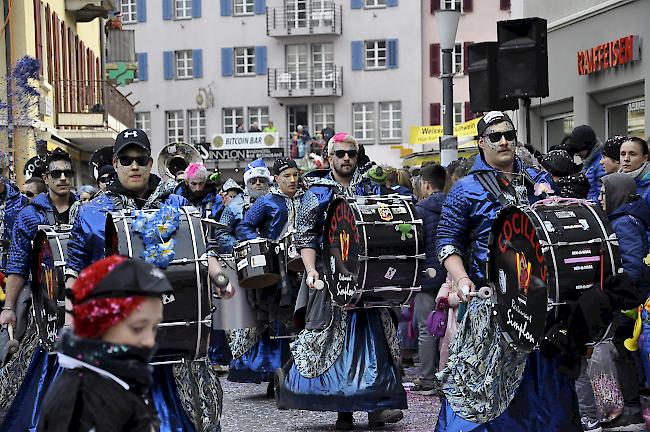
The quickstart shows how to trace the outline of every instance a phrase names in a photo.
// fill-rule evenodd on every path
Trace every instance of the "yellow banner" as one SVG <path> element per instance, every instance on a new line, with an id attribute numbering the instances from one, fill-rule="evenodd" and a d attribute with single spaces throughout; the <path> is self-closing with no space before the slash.
<path id="1" fill-rule="evenodd" d="M 436 126 L 414 126 L 410 128 L 409 139 L 409 144 L 419 144 L 437 142 L 443 134 L 443 126 L 438 125 Z M 466 122 L 454 125 L 454 135 L 459 137 L 476 136 L 477 124 L 480 118 L 477 118 Z"/>

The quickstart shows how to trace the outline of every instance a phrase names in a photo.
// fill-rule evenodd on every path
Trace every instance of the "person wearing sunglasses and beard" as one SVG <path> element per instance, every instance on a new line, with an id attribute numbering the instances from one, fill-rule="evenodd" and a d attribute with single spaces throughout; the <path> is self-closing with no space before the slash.
<path id="1" fill-rule="evenodd" d="M 116 173 L 107 190 L 79 208 L 79 213 L 75 219 L 68 247 L 68 256 L 66 272 L 66 288 L 70 290 L 82 269 L 105 257 L 105 228 L 107 213 L 118 210 L 155 209 L 164 204 L 177 208 L 191 204 L 186 199 L 172 193 L 177 184 L 172 180 L 164 181 L 151 173 L 152 162 L 150 142 L 145 132 L 139 129 L 126 129 L 118 134 L 113 149 L 113 166 Z M 158 410 L 163 410 L 161 430 L 180 430 L 195 431 L 194 425 L 201 423 L 206 431 L 218 430 L 222 403 L 222 390 L 217 376 L 205 362 L 198 361 L 175 365 L 155 365 L 156 380 L 152 388 L 154 404 Z M 192 379 L 199 384 L 199 398 L 193 398 L 189 374 L 193 375 Z M 174 382 L 160 382 L 172 377 Z M 176 403 L 180 397 L 181 404 Z"/>
<path id="2" fill-rule="evenodd" d="M 318 282 L 323 272 L 323 263 L 319 253 L 323 248 L 325 213 L 330 203 L 339 195 L 352 196 L 381 194 L 380 186 L 365 180 L 357 168 L 359 149 L 356 139 L 347 133 L 338 133 L 328 141 L 327 152 L 332 171 L 326 176 L 315 181 L 303 197 L 296 219 L 296 248 L 301 252 L 306 274 L 298 296 L 297 311 L 305 309 L 305 328 L 291 345 L 293 359 L 276 373 L 276 398 L 279 409 L 299 409 L 317 411 L 335 411 L 339 414 L 335 425 L 337 430 L 350 430 L 354 428 L 353 411 L 367 412 L 369 429 L 400 421 L 403 417 L 402 409 L 407 409 L 407 401 L 399 370 L 399 349 L 395 326 L 387 308 L 357 309 L 346 311 L 338 307 L 333 307 L 329 290 L 319 288 Z"/>
<path id="3" fill-rule="evenodd" d="M 30 296 L 29 289 L 24 289 L 30 275 L 32 264 L 32 243 L 41 225 L 69 225 L 70 209 L 77 198 L 70 190 L 74 176 L 70 156 L 61 149 L 56 149 L 46 159 L 44 179 L 49 191 L 38 195 L 26 206 L 19 213 L 14 224 L 7 266 L 6 296 L 5 303 L 0 314 L 0 324 L 4 328 L 11 324 L 15 330 L 15 337 L 23 340 L 18 350 L 5 365 L 0 374 L 0 406 L 9 407 L 0 430 L 27 430 L 35 427 L 30 408 L 39 404 L 57 367 L 54 359 L 47 355 L 46 349 L 37 343 L 36 330 L 33 321 L 27 312 Z M 24 378 L 26 383 L 40 374 L 47 377 L 38 385 L 24 385 L 19 387 Z M 33 373 L 29 376 L 25 374 L 31 361 Z"/>

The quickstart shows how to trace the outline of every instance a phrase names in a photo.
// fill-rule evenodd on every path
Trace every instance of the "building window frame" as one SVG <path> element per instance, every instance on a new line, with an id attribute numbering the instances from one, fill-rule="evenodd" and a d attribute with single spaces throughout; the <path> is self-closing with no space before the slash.
<path id="1" fill-rule="evenodd" d="M 188 137 L 189 144 L 197 144 L 206 142 L 206 121 L 205 110 L 201 109 L 193 109 L 187 111 Z"/>
<path id="2" fill-rule="evenodd" d="M 453 105 L 453 114 L 454 124 L 459 124 L 464 122 L 465 121 L 464 116 L 464 103 L 462 102 L 454 102 Z"/>
<path id="3" fill-rule="evenodd" d="M 256 76 L 255 66 L 256 68 L 255 47 L 235 47 L 234 50 L 235 72 L 235 76 L 241 77 L 248 76 Z"/>
<path id="4" fill-rule="evenodd" d="M 365 61 L 364 60 L 365 70 L 382 70 L 387 69 L 388 51 L 387 39 L 373 40 L 365 41 L 364 45 Z"/>
<path id="5" fill-rule="evenodd" d="M 151 114 L 148 110 L 143 112 L 135 112 L 135 127 L 144 131 L 151 140 Z"/>
<path id="6" fill-rule="evenodd" d="M 120 5 L 120 21 L 124 24 L 132 24 L 137 22 L 137 0 L 121 0 Z"/>
<path id="7" fill-rule="evenodd" d="M 166 138 L 167 144 L 170 144 L 178 142 L 183 142 L 185 134 L 184 127 L 184 114 L 182 110 L 172 110 L 165 112 L 166 126 Z"/>
<path id="8" fill-rule="evenodd" d="M 464 54 L 463 43 L 456 43 L 452 52 L 452 72 L 455 74 L 460 74 L 460 75 L 464 74 Z M 443 65 L 443 53 L 440 49 L 440 64 Z"/>
<path id="9" fill-rule="evenodd" d="M 401 101 L 383 101 L 378 103 L 379 109 L 379 137 L 381 142 L 393 142 L 402 140 L 402 120 Z"/>
<path id="10" fill-rule="evenodd" d="M 174 52 L 174 70 L 176 79 L 180 80 L 191 79 L 193 78 L 193 55 L 192 50 L 180 50 Z"/>
<path id="11" fill-rule="evenodd" d="M 253 0 L 233 0 L 233 16 L 249 16 L 254 15 L 254 11 L 255 1 Z"/>
<path id="12" fill-rule="evenodd" d="M 252 127 L 253 123 L 257 122 L 259 130 L 263 130 L 268 125 L 269 119 L 269 106 L 255 106 L 253 107 L 248 107 L 248 130 Z"/>
<path id="13" fill-rule="evenodd" d="M 326 128 L 329 127 L 335 128 L 335 105 L 332 103 L 321 103 L 317 104 L 312 104 L 312 122 L 314 129 L 314 134 L 321 131 Z"/>
<path id="14" fill-rule="evenodd" d="M 548 127 L 550 122 L 571 117 L 575 120 L 575 115 L 573 111 L 567 111 L 569 112 L 564 112 L 546 117 L 543 118 L 544 125 L 543 130 L 543 134 L 544 152 L 547 152 L 549 148 L 549 141 L 548 143 L 549 138 Z M 561 144 L 558 142 L 552 144 L 554 145 Z"/>
<path id="15" fill-rule="evenodd" d="M 457 10 L 461 12 L 463 12 L 463 1 L 461 0 L 443 0 L 441 4 L 441 10 Z"/>
<path id="16" fill-rule="evenodd" d="M 244 125 L 244 107 L 227 107 L 222 109 L 222 127 L 223 133 L 237 133 L 237 125 L 240 121 L 243 127 Z"/>
<path id="17" fill-rule="evenodd" d="M 386 0 L 364 0 L 364 8 L 367 9 L 377 9 L 386 8 L 387 4 Z"/>
<path id="18" fill-rule="evenodd" d="M 357 103 L 353 103 L 352 110 L 353 135 L 359 142 L 374 142 L 376 135 L 376 127 L 375 104 L 374 102 L 361 102 Z"/>
<path id="19" fill-rule="evenodd" d="M 609 104 L 605 106 L 605 126 L 606 136 L 611 136 L 615 133 L 610 131 L 610 117 L 609 113 L 610 109 L 624 105 L 628 105 L 632 103 L 639 102 L 643 102 L 645 111 L 648 108 L 645 106 L 646 102 L 646 97 L 640 96 Z M 645 134 L 642 132 L 640 137 L 645 139 Z M 626 136 L 629 135 L 629 130 L 625 134 Z M 628 122 L 629 120 L 629 113 L 628 115 Z M 645 124 L 644 130 L 647 126 Z M 633 134 L 629 136 L 634 136 Z"/>
<path id="20" fill-rule="evenodd" d="M 184 20 L 192 18 L 192 0 L 174 0 L 174 18 L 177 20 Z"/>

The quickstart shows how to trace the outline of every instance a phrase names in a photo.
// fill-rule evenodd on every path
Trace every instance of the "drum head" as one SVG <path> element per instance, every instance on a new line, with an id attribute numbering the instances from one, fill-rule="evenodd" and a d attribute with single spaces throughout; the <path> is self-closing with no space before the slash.
<path id="1" fill-rule="evenodd" d="M 547 291 L 547 269 L 539 239 L 532 221 L 529 217 L 529 211 L 516 207 L 511 207 L 502 211 L 493 225 L 489 241 L 488 278 L 496 293 L 496 303 L 494 307 L 501 329 L 512 344 L 522 351 L 531 352 L 543 336 L 546 324 L 548 295 Z"/>
<path id="2" fill-rule="evenodd" d="M 334 302 L 339 305 L 346 305 L 351 303 L 357 288 L 357 281 L 359 270 L 359 255 L 361 251 L 358 232 L 353 212 L 348 203 L 340 198 L 333 201 L 329 207 L 324 231 L 323 246 L 323 262 L 326 281 Z"/>

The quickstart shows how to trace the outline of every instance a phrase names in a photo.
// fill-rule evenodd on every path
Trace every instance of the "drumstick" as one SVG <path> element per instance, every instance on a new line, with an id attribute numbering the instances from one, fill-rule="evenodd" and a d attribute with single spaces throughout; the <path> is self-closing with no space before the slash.
<path id="1" fill-rule="evenodd" d="M 317 280 L 313 283 L 314 287 L 317 290 L 323 290 L 325 285 L 323 281 L 319 279 L 320 280 Z"/>
<path id="2" fill-rule="evenodd" d="M 14 338 L 14 330 L 13 325 L 9 324 L 8 325 L 8 329 L 7 327 L 9 338 L 9 339 L 7 343 L 7 349 L 8 353 L 13 354 L 17 352 L 19 346 L 19 342 L 15 339 Z"/>
<path id="3" fill-rule="evenodd" d="M 466 295 L 468 295 L 471 297 L 478 297 L 482 299 L 488 299 L 492 297 L 492 291 L 490 287 L 485 286 L 480 288 L 477 292 L 470 292 Z"/>
<path id="4" fill-rule="evenodd" d="M 220 289 L 226 288 L 228 286 L 229 282 L 229 278 L 226 274 L 222 273 L 218 273 L 213 277 L 213 281 L 216 286 Z"/>

